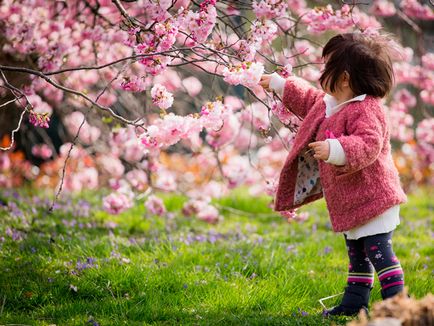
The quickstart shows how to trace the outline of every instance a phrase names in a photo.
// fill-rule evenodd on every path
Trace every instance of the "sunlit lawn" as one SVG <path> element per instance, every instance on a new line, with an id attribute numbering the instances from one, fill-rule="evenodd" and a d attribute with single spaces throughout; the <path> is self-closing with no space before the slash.
<path id="1" fill-rule="evenodd" d="M 256 325 L 316 325 L 345 324 L 346 319 L 323 320 L 319 299 L 342 292 L 346 280 L 347 262 L 343 236 L 331 231 L 324 201 L 319 201 L 304 208 L 311 216 L 304 223 L 289 223 L 267 207 L 270 197 L 252 198 L 243 190 L 239 190 L 216 203 L 239 210 L 223 210 L 224 220 L 215 226 L 193 218 L 183 217 L 180 210 L 185 199 L 181 197 L 164 195 L 165 204 L 174 215 L 167 218 L 147 216 L 142 200 L 132 209 L 118 216 L 112 216 L 92 207 L 88 216 L 87 201 L 99 205 L 101 194 L 87 193 L 69 203 L 65 202 L 49 216 L 41 207 L 46 204 L 22 192 L 14 197 L 13 192 L 2 190 L 0 197 L 6 206 L 0 209 L 0 324 L 51 325 Z M 404 268 L 406 283 L 411 294 L 419 298 L 434 290 L 433 204 L 426 189 L 410 196 L 409 203 L 401 206 L 402 221 L 394 235 L 394 248 Z M 379 285 L 377 278 L 371 302 L 381 300 Z M 24 224 L 34 216 L 38 217 L 32 226 Z M 324 302 L 328 306 L 334 306 L 337 298 Z"/>

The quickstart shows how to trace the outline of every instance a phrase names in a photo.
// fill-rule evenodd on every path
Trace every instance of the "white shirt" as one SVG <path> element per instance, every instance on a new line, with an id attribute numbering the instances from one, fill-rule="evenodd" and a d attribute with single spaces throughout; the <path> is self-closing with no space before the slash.
<path id="1" fill-rule="evenodd" d="M 372 219 L 368 223 L 352 229 L 348 231 L 342 232 L 347 235 L 347 239 L 354 240 L 362 237 L 389 232 L 395 229 L 400 224 L 399 213 L 400 205 L 396 205 L 388 209 L 378 216 Z M 346 157 L 343 147 L 337 139 L 325 139 L 329 142 L 330 148 L 329 158 L 323 162 L 336 165 L 344 165 L 346 162 Z M 338 112 L 347 103 L 355 101 L 362 101 L 366 98 L 366 94 L 360 95 L 337 105 L 337 101 L 333 96 L 326 94 L 323 99 L 326 106 L 325 117 L 327 118 Z M 283 96 L 284 85 L 286 80 L 276 73 L 272 73 L 270 81 L 270 88 L 272 89 L 281 96 Z"/>

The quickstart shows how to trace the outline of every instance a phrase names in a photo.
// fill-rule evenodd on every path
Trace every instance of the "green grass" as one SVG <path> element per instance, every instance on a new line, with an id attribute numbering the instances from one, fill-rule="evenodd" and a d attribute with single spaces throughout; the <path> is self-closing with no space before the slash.
<path id="1" fill-rule="evenodd" d="M 346 282 L 347 260 L 343 236 L 331 231 L 324 201 L 315 202 L 301 210 L 310 212 L 310 218 L 302 223 L 288 223 L 269 208 L 269 197 L 251 198 L 240 188 L 229 197 L 214 201 L 220 205 L 247 212 L 243 213 L 224 208 L 224 220 L 215 226 L 179 214 L 185 197 L 162 195 L 168 209 L 176 213 L 174 218 L 151 217 L 146 214 L 142 201 L 129 211 L 118 216 L 112 216 L 97 210 L 89 217 L 74 218 L 69 212 L 56 211 L 50 216 L 40 209 L 33 213 L 39 216 L 31 228 L 5 210 L 0 209 L 0 254 L 0 324 L 49 325 L 92 325 L 93 320 L 102 325 L 332 325 L 343 325 L 351 319 L 322 319 L 319 299 L 342 292 Z M 394 249 L 404 268 L 406 281 L 410 294 L 418 298 L 433 292 L 434 284 L 433 208 L 427 190 L 421 190 L 409 197 L 409 202 L 401 207 L 401 224 L 395 232 Z M 31 229 L 21 240 L 14 241 L 4 233 L 7 227 Z M 92 267 L 77 271 L 77 261 L 84 262 L 89 256 L 94 260 Z M 381 300 L 379 284 L 377 278 L 370 303 Z M 88 193 L 81 196 L 98 204 L 100 195 Z M 31 207 L 22 200 L 16 201 L 25 213 Z M 111 230 L 106 225 L 108 221 L 116 222 L 118 226 Z M 324 302 L 330 307 L 337 303 L 337 298 Z M 64 226 L 74 219 L 78 222 L 75 226 Z M 80 223 L 90 223 L 87 227 L 80 228 Z"/>

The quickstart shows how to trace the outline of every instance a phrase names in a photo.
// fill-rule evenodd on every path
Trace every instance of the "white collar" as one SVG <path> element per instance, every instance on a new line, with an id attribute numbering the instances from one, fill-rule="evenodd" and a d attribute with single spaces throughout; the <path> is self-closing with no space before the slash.
<path id="1" fill-rule="evenodd" d="M 337 103 L 336 98 L 328 94 L 324 94 L 326 95 L 322 98 L 326 106 L 326 117 L 329 117 L 340 110 L 344 104 L 355 101 L 362 101 L 366 98 L 366 94 L 363 94 L 341 103 L 337 105 L 335 104 Z"/>

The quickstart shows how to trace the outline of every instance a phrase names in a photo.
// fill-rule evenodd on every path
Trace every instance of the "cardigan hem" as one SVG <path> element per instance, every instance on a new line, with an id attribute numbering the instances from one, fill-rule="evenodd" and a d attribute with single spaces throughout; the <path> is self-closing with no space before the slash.
<path id="1" fill-rule="evenodd" d="M 332 226 L 334 232 L 341 232 L 348 231 L 354 228 L 365 224 L 385 211 L 393 206 L 401 204 L 407 202 L 407 197 L 404 193 L 404 196 L 394 196 L 390 202 L 386 203 L 388 201 L 383 199 L 379 200 L 381 204 L 377 205 L 372 205 L 378 203 L 370 201 L 367 205 L 374 208 L 367 211 L 365 207 L 366 205 L 353 210 L 349 214 L 335 215 L 333 217 L 330 215 Z M 366 213 L 357 216 L 352 218 L 350 223 L 345 224 L 343 223 L 337 226 L 335 221 L 348 221 L 348 216 L 351 216 L 356 211 L 362 211 Z"/>
<path id="2" fill-rule="evenodd" d="M 280 204 L 276 202 L 274 207 L 274 210 L 278 212 L 283 211 L 291 210 L 297 208 L 298 208 L 304 205 L 322 198 L 323 197 L 323 193 L 322 192 L 318 194 L 315 194 L 306 198 L 303 202 L 299 204 L 285 205 Z M 279 204 L 279 205 L 275 205 L 277 204 Z"/>

